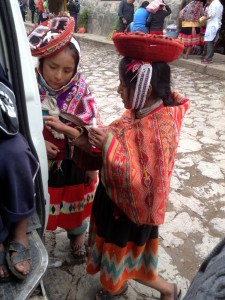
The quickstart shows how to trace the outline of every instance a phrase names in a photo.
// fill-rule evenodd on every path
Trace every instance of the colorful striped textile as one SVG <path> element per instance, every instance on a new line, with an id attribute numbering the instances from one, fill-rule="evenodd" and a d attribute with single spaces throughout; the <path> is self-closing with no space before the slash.
<path id="1" fill-rule="evenodd" d="M 200 27 L 193 28 L 189 27 L 185 27 L 183 28 L 182 28 L 178 36 L 178 39 L 183 43 L 185 47 L 199 45 L 200 43 Z"/>
<path id="2" fill-rule="evenodd" d="M 52 138 L 53 144 L 59 146 L 64 144 L 64 147 L 60 148 L 59 154 L 55 160 L 49 160 L 49 173 L 48 190 L 50 197 L 49 217 L 48 219 L 47 230 L 54 230 L 58 227 L 66 229 L 71 229 L 79 227 L 82 225 L 83 220 L 90 216 L 97 184 L 97 181 L 93 182 L 90 186 L 85 185 L 85 171 L 83 171 L 75 164 L 73 160 L 66 158 L 67 153 L 66 148 L 66 140 L 58 140 L 54 143 Z M 48 138 L 44 134 L 45 139 Z M 75 151 L 73 155 L 76 155 Z"/>
<path id="3" fill-rule="evenodd" d="M 59 227 L 66 229 L 71 229 L 79 227 L 82 225 L 83 220 L 90 216 L 91 212 L 92 205 L 96 188 L 97 182 L 93 182 L 90 186 L 85 186 L 84 183 L 58 187 L 49 186 L 48 192 L 49 192 L 51 200 L 49 210 L 49 216 L 46 230 L 54 230 Z"/>
<path id="4" fill-rule="evenodd" d="M 103 169 L 101 178 L 108 195 L 112 200 L 131 221 L 138 225 L 142 224 L 159 225 L 163 223 L 165 214 L 165 210 L 168 202 L 170 189 L 170 182 L 174 166 L 179 139 L 181 126 L 183 118 L 189 106 L 189 100 L 174 92 L 173 96 L 176 106 L 170 107 L 164 107 L 163 104 L 148 115 L 140 119 L 136 119 L 133 111 L 127 110 L 120 119 L 114 122 L 110 126 L 110 132 L 105 146 L 103 150 Z"/>
<path id="5" fill-rule="evenodd" d="M 187 21 L 198 22 L 200 17 L 204 15 L 203 2 L 193 0 L 195 1 L 192 1 L 183 8 L 180 12 L 180 18 L 183 20 Z"/>
<path id="6" fill-rule="evenodd" d="M 104 239 L 97 236 L 95 238 L 95 244 L 92 251 L 92 255 L 89 258 L 88 266 L 87 270 L 89 274 L 94 274 L 100 271 L 100 279 L 102 284 L 108 291 L 113 292 L 120 290 L 123 282 L 129 279 L 136 279 L 143 280 L 149 282 L 156 278 L 156 271 L 158 260 L 158 239 L 151 240 L 146 244 L 139 247 L 130 241 L 123 249 L 114 244 L 104 243 Z M 92 258 L 92 263 L 89 262 Z"/>

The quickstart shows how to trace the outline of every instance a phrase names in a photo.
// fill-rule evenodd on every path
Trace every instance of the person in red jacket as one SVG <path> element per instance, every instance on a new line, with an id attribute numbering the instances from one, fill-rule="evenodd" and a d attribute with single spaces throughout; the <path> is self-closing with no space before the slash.
<path id="1" fill-rule="evenodd" d="M 44 10 L 43 0 L 39 0 L 37 1 L 38 15 L 38 24 L 42 23 L 43 21 L 42 12 L 43 14 Z"/>

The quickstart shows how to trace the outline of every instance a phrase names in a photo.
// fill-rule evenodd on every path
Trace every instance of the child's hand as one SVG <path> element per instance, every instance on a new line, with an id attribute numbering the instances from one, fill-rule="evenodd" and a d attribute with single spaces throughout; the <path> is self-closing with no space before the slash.
<path id="1" fill-rule="evenodd" d="M 50 142 L 46 141 L 45 142 L 47 154 L 48 159 L 52 159 L 56 158 L 57 155 L 59 151 L 59 148 Z"/>
<path id="2" fill-rule="evenodd" d="M 127 20 L 124 18 L 122 18 L 122 22 L 125 24 L 127 24 Z"/>
<path id="3" fill-rule="evenodd" d="M 88 135 L 90 144 L 101 150 L 102 150 L 104 144 L 108 134 L 108 128 L 106 127 L 90 127 L 88 131 Z"/>
<path id="4" fill-rule="evenodd" d="M 97 175 L 98 175 L 97 171 L 86 171 L 85 174 L 85 185 L 87 186 L 93 184 L 91 183 L 97 179 Z"/>
<path id="5" fill-rule="evenodd" d="M 60 121 L 58 117 L 48 116 L 44 116 L 43 118 L 45 123 L 44 123 L 46 128 L 50 131 L 54 130 L 58 132 L 59 133 L 65 133 L 68 126 L 62 122 Z"/>

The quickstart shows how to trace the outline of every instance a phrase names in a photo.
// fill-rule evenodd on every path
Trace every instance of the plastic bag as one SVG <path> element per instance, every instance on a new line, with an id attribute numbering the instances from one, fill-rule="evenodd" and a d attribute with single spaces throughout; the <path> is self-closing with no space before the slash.
<path id="1" fill-rule="evenodd" d="M 155 0 L 151 2 L 146 8 L 146 10 L 147 10 L 154 14 L 159 10 L 160 5 L 164 5 L 165 7 L 165 5 L 162 0 Z"/>

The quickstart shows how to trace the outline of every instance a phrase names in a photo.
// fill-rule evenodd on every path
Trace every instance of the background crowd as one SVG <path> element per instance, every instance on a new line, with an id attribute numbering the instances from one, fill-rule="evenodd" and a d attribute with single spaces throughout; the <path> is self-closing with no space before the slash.
<path id="1" fill-rule="evenodd" d="M 214 54 L 214 47 L 219 37 L 219 32 L 222 23 L 223 7 L 219 0 L 207 0 L 205 6 L 203 6 L 203 1 L 199 0 L 195 0 L 186 5 L 180 12 L 181 28 L 178 38 L 184 43 L 185 47 L 183 58 L 187 59 L 191 53 L 194 46 L 204 46 L 201 51 L 202 55 L 202 64 L 211 64 Z"/>
<path id="2" fill-rule="evenodd" d="M 183 54 L 183 59 L 188 59 L 190 54 L 201 54 L 202 64 L 210 64 L 212 61 L 216 44 L 221 44 L 221 37 L 223 33 L 220 31 L 223 12 L 223 6 L 220 0 L 187 0 L 183 1 L 182 9 L 179 14 L 179 19 L 176 24 L 170 24 L 170 20 L 166 21 L 166 18 L 173 12 L 168 4 L 163 0 L 143 1 L 135 11 L 134 0 L 121 0 L 118 9 L 118 19 L 117 32 L 123 32 L 126 30 L 132 32 L 139 32 L 148 33 L 156 35 L 160 35 L 165 34 L 177 38 L 183 42 L 185 46 L 185 50 Z M 39 24 L 54 16 L 49 10 L 47 0 L 18 0 L 20 5 L 21 12 L 24 22 L 28 16 L 32 22 Z M 68 0 L 66 9 L 68 14 L 74 18 L 75 23 L 74 32 L 78 32 L 77 23 L 80 12 L 80 5 L 79 0 Z"/>
<path id="3" fill-rule="evenodd" d="M 48 4 L 47 0 L 18 0 L 20 7 L 21 12 L 23 19 L 24 23 L 26 21 L 27 15 L 31 20 L 32 24 L 37 23 L 39 24 L 45 21 L 49 18 L 49 13 Z M 35 20 L 35 15 L 36 17 L 36 23 Z"/>
<path id="4" fill-rule="evenodd" d="M 223 10 L 223 6 L 219 0 L 207 0 L 205 4 L 203 0 L 193 0 L 191 1 L 185 1 L 182 9 L 179 14 L 179 25 L 180 29 L 177 32 L 178 39 L 184 43 L 185 47 L 183 58 L 187 60 L 190 54 L 201 54 L 202 64 L 211 64 L 213 59 L 215 46 L 218 41 L 222 22 Z M 134 12 L 134 0 L 121 0 L 118 11 L 119 21 L 117 32 L 122 32 L 141 32 L 156 35 L 162 35 L 165 33 L 169 35 L 165 28 L 165 18 L 171 14 L 171 9 L 163 0 L 143 1 L 138 9 Z"/>

